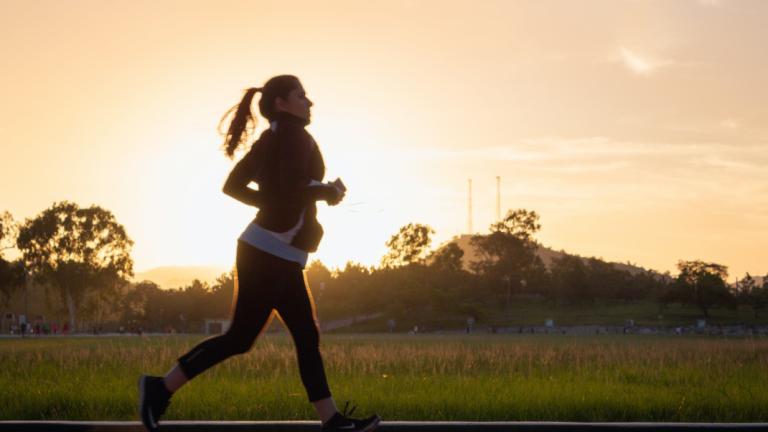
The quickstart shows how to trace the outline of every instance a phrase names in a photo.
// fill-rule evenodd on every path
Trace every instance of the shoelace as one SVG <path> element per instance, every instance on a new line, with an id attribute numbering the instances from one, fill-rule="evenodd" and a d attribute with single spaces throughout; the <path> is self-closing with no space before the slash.
<path id="1" fill-rule="evenodd" d="M 345 404 L 344 408 L 342 412 L 342 416 L 346 417 L 350 417 L 352 415 L 356 408 L 356 405 L 352 407 L 352 408 L 348 413 L 347 411 L 350 401 L 346 401 Z"/>

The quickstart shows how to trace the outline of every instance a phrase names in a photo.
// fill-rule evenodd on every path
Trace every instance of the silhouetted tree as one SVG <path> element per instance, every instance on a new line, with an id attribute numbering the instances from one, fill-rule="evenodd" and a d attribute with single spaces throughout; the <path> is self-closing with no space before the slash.
<path id="1" fill-rule="evenodd" d="M 748 273 L 746 273 L 745 277 L 736 282 L 736 295 L 739 303 L 749 305 L 753 310 L 754 317 L 756 318 L 759 311 L 764 310 L 768 305 L 768 280 L 761 285 L 758 285 L 755 279 Z"/>
<path id="2" fill-rule="evenodd" d="M 332 279 L 331 271 L 319 260 L 313 260 L 306 268 L 305 272 L 307 281 L 310 289 L 315 299 L 318 300 L 321 296 L 327 285 Z"/>
<path id="3" fill-rule="evenodd" d="M 0 216 L 0 258 L 3 258 L 5 251 L 16 247 L 16 245 L 18 234 L 18 225 L 14 220 L 12 216 L 9 212 L 5 211 Z"/>
<path id="4" fill-rule="evenodd" d="M 343 269 L 337 273 L 334 283 L 334 288 L 336 288 L 346 301 L 346 307 L 340 311 L 343 316 L 352 316 L 364 313 L 374 312 L 369 301 L 375 294 L 370 292 L 370 270 L 361 264 L 350 261 L 348 261 Z"/>
<path id="5" fill-rule="evenodd" d="M 589 286 L 589 291 L 593 294 L 595 298 L 606 299 L 615 299 L 621 297 L 621 291 L 628 286 L 631 275 L 625 271 L 619 270 L 612 264 L 597 258 L 586 258 L 586 265 L 587 279 Z"/>
<path id="6" fill-rule="evenodd" d="M 446 271 L 452 273 L 456 273 L 461 272 L 463 268 L 462 263 L 464 252 L 455 242 L 450 242 L 433 253 L 430 257 L 430 267 L 437 271 Z"/>
<path id="7" fill-rule="evenodd" d="M 665 297 L 665 302 L 675 302 L 697 306 L 702 312 L 705 318 L 709 317 L 709 309 L 716 305 L 728 305 L 734 298 L 725 281 L 728 275 L 726 266 L 714 263 L 708 263 L 701 261 L 688 261 L 680 260 L 677 265 L 680 273 Z"/>
<path id="8" fill-rule="evenodd" d="M 6 211 L 0 214 L 0 313 L 4 315 L 4 311 L 8 306 L 11 298 L 15 291 L 24 286 L 27 278 L 27 273 L 22 260 L 10 261 L 5 260 L 4 255 L 5 251 L 16 247 L 18 232 L 18 227 L 10 213 Z"/>
<path id="9" fill-rule="evenodd" d="M 472 268 L 475 273 L 481 276 L 483 282 L 488 285 L 491 293 L 497 297 L 506 297 L 506 303 L 509 307 L 512 292 L 522 292 L 523 285 L 527 286 L 529 280 L 540 280 L 540 272 L 544 271 L 544 266 L 536 252 L 538 246 L 532 236 L 542 227 L 538 223 L 538 215 L 533 211 L 520 209 L 508 212 L 504 220 L 490 226 L 490 235 L 474 235 L 470 241 L 476 252 L 479 259 L 472 264 Z"/>
<path id="10" fill-rule="evenodd" d="M 148 300 L 154 294 L 161 291 L 158 285 L 150 281 L 143 281 L 132 285 L 121 299 L 121 321 L 129 325 L 146 325 L 147 318 Z"/>
<path id="11" fill-rule="evenodd" d="M 531 242 L 533 241 L 533 235 L 541 229 L 539 221 L 539 216 L 535 211 L 531 211 L 524 209 L 517 209 L 513 210 L 509 210 L 502 221 L 492 224 L 490 230 L 493 232 L 502 232 L 518 238 L 521 240 Z"/>
<path id="12" fill-rule="evenodd" d="M 97 289 L 112 289 L 120 284 L 125 283 L 127 278 L 132 275 L 132 260 L 129 253 L 133 243 L 127 235 L 124 227 L 117 222 L 112 213 L 98 206 L 82 208 L 71 202 L 60 202 L 45 210 L 35 218 L 27 221 L 19 231 L 18 246 L 22 253 L 25 264 L 35 278 L 42 283 L 47 283 L 58 291 L 68 310 L 71 329 L 76 329 L 76 315 L 81 304 L 88 294 Z"/>
<path id="13" fill-rule="evenodd" d="M 561 300 L 571 303 L 578 303 L 592 301 L 595 299 L 595 293 L 589 279 L 589 271 L 581 257 L 566 254 L 552 261 L 551 272 L 555 290 L 555 298 Z"/>
<path id="14" fill-rule="evenodd" d="M 450 242 L 433 253 L 428 260 L 430 264 L 427 270 L 428 283 L 431 287 L 428 305 L 436 314 L 457 313 L 464 314 L 472 302 L 472 293 L 470 289 L 472 277 L 462 266 L 464 251 L 454 242 Z"/>
<path id="15" fill-rule="evenodd" d="M 233 312 L 232 307 L 234 306 L 233 297 L 235 288 L 234 271 L 230 271 L 219 276 L 211 287 L 210 299 L 210 308 L 208 314 L 210 318 L 218 318 L 227 319 L 231 318 Z"/>
<path id="16" fill-rule="evenodd" d="M 432 241 L 431 236 L 435 231 L 427 225 L 411 223 L 400 228 L 398 233 L 393 235 L 386 244 L 390 251 L 382 258 L 382 265 L 386 267 L 395 267 L 423 261 L 425 256 Z"/>
<path id="17" fill-rule="evenodd" d="M 205 319 L 218 318 L 225 318 L 221 316 L 213 316 L 215 308 L 211 302 L 212 298 L 212 290 L 208 283 L 194 279 L 191 284 L 185 287 L 181 290 L 187 306 L 183 313 L 190 329 L 202 328 Z"/>

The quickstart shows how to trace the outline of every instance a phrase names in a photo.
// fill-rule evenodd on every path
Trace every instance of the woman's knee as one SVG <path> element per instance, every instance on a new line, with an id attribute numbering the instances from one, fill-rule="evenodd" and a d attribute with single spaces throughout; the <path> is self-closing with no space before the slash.
<path id="1" fill-rule="evenodd" d="M 256 337 L 257 336 L 246 333 L 229 331 L 223 335 L 226 341 L 226 345 L 232 354 L 242 354 L 248 352 L 253 345 Z"/>

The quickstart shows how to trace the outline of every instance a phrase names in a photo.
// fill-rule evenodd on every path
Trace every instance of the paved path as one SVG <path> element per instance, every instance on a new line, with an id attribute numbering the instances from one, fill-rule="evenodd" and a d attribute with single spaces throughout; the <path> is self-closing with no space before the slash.
<path id="1" fill-rule="evenodd" d="M 570 432 L 594 431 L 605 432 L 666 431 L 674 432 L 681 431 L 768 431 L 768 423 L 586 423 L 564 422 L 432 422 L 388 421 L 381 424 L 376 432 L 440 432 L 444 431 L 461 432 L 541 431 Z M 236 432 L 320 432 L 320 423 L 315 421 L 171 421 L 161 422 L 161 432 L 196 432 L 213 431 Z M 100 432 L 145 432 L 139 422 L 71 421 L 0 421 L 0 432 L 72 432 L 77 431 Z"/>

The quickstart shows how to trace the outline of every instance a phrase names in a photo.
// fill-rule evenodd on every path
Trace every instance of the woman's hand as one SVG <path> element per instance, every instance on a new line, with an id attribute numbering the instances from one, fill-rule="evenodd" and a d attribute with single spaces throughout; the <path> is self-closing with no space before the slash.
<path id="1" fill-rule="evenodd" d="M 345 196 L 346 192 L 346 188 L 340 187 L 334 183 L 330 183 L 329 186 L 332 187 L 335 192 L 335 196 L 330 197 L 327 201 L 328 205 L 333 206 L 337 205 L 342 201 Z"/>

